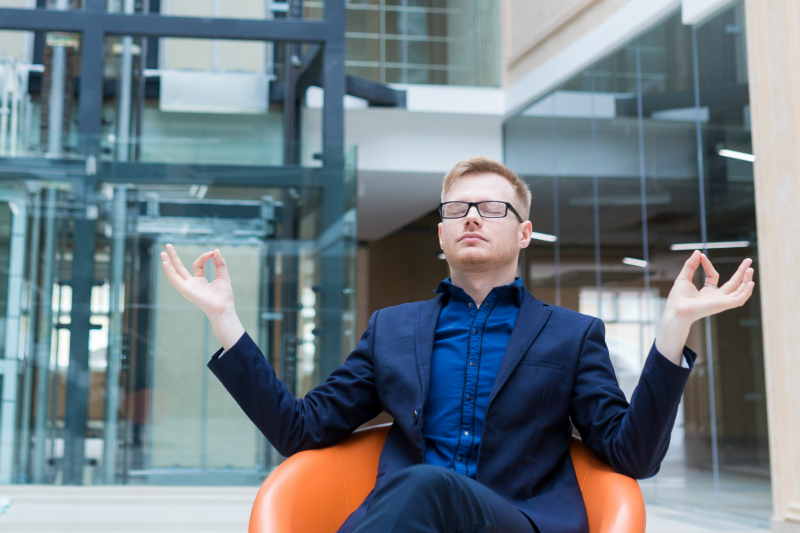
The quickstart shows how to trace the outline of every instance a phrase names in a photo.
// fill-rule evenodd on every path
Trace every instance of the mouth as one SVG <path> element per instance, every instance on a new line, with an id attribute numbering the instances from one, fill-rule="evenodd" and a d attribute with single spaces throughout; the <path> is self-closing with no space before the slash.
<path id="1" fill-rule="evenodd" d="M 486 242 L 486 239 L 479 234 L 475 233 L 465 233 L 459 240 L 459 242 L 479 242 L 483 241 Z"/>

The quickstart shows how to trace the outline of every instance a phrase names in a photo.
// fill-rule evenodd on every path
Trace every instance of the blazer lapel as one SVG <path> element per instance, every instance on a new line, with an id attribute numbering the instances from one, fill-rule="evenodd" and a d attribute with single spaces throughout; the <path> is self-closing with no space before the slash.
<path id="1" fill-rule="evenodd" d="M 492 401 L 509 377 L 540 332 L 550 315 L 551 311 L 548 305 L 544 304 L 531 295 L 525 288 L 525 292 L 519 312 L 496 377 L 487 405 L 487 413 Z"/>
<path id="2" fill-rule="evenodd" d="M 420 305 L 416 327 L 415 338 L 416 356 L 421 388 L 421 407 L 425 404 L 429 388 L 430 372 L 435 332 L 439 316 L 443 303 L 443 296 L 440 294 L 434 298 L 424 302 Z"/>

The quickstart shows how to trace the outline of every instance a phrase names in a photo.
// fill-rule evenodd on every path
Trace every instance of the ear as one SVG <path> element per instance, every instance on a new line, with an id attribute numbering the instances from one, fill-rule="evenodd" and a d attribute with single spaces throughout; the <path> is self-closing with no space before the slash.
<path id="1" fill-rule="evenodd" d="M 438 223 L 438 234 L 440 249 L 444 250 L 443 249 L 442 232 L 442 222 Z"/>
<path id="2" fill-rule="evenodd" d="M 519 246 L 522 250 L 526 248 L 530 245 L 532 230 L 532 224 L 529 219 L 520 224 L 519 231 Z"/>

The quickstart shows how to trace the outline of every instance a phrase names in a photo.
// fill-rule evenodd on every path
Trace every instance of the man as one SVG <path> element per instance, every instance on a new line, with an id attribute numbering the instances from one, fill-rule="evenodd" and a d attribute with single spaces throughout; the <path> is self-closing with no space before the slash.
<path id="1" fill-rule="evenodd" d="M 174 287 L 206 313 L 223 347 L 209 362 L 209 367 L 259 428 L 282 455 L 338 444 L 355 429 L 384 410 L 395 418 L 379 460 L 375 489 L 340 529 L 340 533 L 436 532 L 573 533 L 588 531 L 586 511 L 568 451 L 573 423 L 596 456 L 620 472 L 639 479 L 655 475 L 666 452 L 682 392 L 696 355 L 684 346 L 693 321 L 744 304 L 753 291 L 751 260 L 745 260 L 728 283 L 718 288 L 719 277 L 709 260 L 697 251 L 688 259 L 670 292 L 654 344 L 629 405 L 618 386 L 604 340 L 604 328 L 601 320 L 537 301 L 515 276 L 519 251 L 530 244 L 532 226 L 528 219 L 531 195 L 526 184 L 507 167 L 489 158 L 478 157 L 459 162 L 444 178 L 438 237 L 452 276 L 440 283 L 436 298 L 375 311 L 357 347 L 328 380 L 301 399 L 293 399 L 237 319 L 226 264 L 218 250 L 202 254 L 193 265 L 193 276 L 183 267 L 171 244 L 162 255 L 164 269 Z M 701 263 L 707 276 L 705 286 L 698 291 L 691 279 Z M 208 284 L 203 265 L 212 258 L 218 275 Z"/>

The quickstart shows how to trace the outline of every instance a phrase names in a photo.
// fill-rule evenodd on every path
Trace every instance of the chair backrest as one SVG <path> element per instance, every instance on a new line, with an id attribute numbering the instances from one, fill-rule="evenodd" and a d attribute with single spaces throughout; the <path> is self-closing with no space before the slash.
<path id="1" fill-rule="evenodd" d="M 263 484 L 256 498 L 250 520 L 249 533 L 334 533 L 346 519 L 363 501 L 372 489 L 377 472 L 378 460 L 391 424 L 386 424 L 358 431 L 341 444 L 333 447 L 299 453 L 287 460 L 274 471 Z M 591 533 L 645 533 L 645 511 L 643 499 L 637 481 L 616 472 L 599 460 L 575 437 L 570 446 L 570 452 L 586 506 Z"/>

